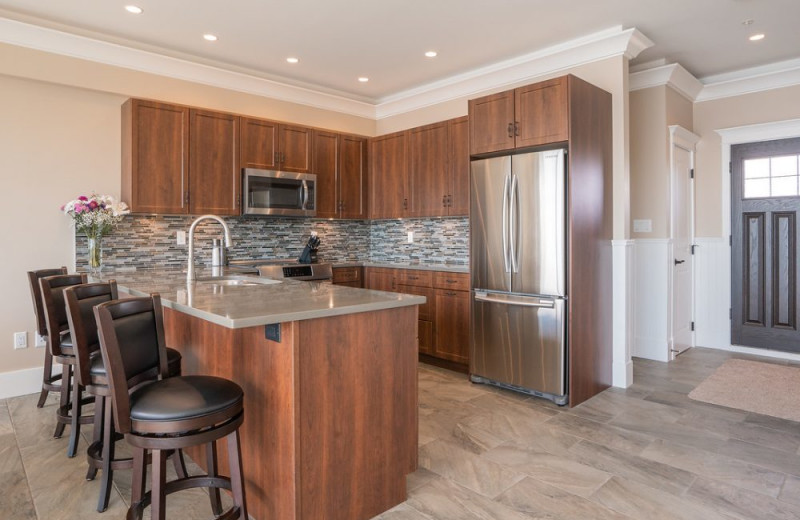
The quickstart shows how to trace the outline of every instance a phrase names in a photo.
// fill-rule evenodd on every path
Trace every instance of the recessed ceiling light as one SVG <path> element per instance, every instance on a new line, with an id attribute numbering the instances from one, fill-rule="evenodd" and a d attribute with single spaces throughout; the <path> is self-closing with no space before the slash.
<path id="1" fill-rule="evenodd" d="M 369 78 L 367 77 L 362 77 L 364 76 L 358 78 L 359 83 L 360 82 L 365 83 L 369 81 Z"/>
<path id="2" fill-rule="evenodd" d="M 765 38 L 765 34 L 761 33 L 759 33 L 757 34 L 751 35 L 749 38 L 750 41 L 757 41 L 761 40 Z"/>
<path id="3" fill-rule="evenodd" d="M 425 54 L 426 57 L 432 58 L 437 56 L 437 52 L 435 51 L 429 51 L 425 52 Z"/>
<path id="4" fill-rule="evenodd" d="M 213 34 L 208 33 L 203 35 L 203 38 L 208 41 L 217 41 L 218 39 L 218 37 L 217 36 Z"/>
<path id="5" fill-rule="evenodd" d="M 135 5 L 127 5 L 124 9 L 130 13 L 137 14 L 141 14 L 143 13 L 143 9 Z"/>
<path id="6" fill-rule="evenodd" d="M 299 62 L 299 59 L 295 57 L 290 57 L 286 58 L 286 61 L 291 64 L 295 64 Z"/>

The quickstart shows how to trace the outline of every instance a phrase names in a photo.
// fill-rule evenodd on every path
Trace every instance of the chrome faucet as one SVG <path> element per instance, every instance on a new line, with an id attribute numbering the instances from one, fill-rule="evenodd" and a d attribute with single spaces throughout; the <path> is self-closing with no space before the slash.
<path id="1" fill-rule="evenodd" d="M 227 224 L 219 217 L 215 215 L 202 215 L 194 220 L 190 227 L 188 240 L 189 244 L 188 257 L 187 283 L 191 283 L 195 280 L 194 263 L 194 232 L 197 224 L 206 219 L 211 219 L 216 221 L 222 225 L 224 232 L 225 247 L 231 247 L 233 244 Z"/>

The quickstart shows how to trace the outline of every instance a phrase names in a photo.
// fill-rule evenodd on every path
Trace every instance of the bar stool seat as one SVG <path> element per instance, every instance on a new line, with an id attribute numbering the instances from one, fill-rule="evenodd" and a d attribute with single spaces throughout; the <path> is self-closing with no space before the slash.
<path id="1" fill-rule="evenodd" d="M 130 394 L 130 413 L 133 431 L 151 432 L 156 430 L 160 433 L 179 433 L 185 431 L 185 425 L 181 426 L 177 421 L 199 418 L 217 413 L 227 414 L 230 408 L 237 407 L 241 410 L 243 393 L 241 388 L 229 380 L 212 376 L 183 376 L 179 378 L 168 378 L 143 386 Z M 145 425 L 140 423 L 158 423 Z"/>

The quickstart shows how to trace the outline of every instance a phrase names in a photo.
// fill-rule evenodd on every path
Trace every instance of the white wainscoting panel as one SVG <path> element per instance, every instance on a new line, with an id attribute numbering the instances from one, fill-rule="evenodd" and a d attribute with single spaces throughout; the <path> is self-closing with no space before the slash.
<path id="1" fill-rule="evenodd" d="M 634 247 L 634 269 L 633 338 L 632 356 L 665 362 L 669 360 L 668 328 L 669 308 L 670 245 L 671 239 L 636 239 Z"/>
<path id="2" fill-rule="evenodd" d="M 698 237 L 694 240 L 697 246 L 695 253 L 695 318 L 696 346 L 714 348 L 729 348 L 731 344 L 729 315 L 731 288 L 731 262 L 729 241 L 728 237 Z"/>
<path id="3" fill-rule="evenodd" d="M 633 383 L 633 368 L 631 356 L 631 343 L 633 336 L 633 317 L 632 313 L 634 302 L 633 294 L 634 280 L 634 240 L 613 240 L 612 245 L 613 279 L 613 322 L 612 326 L 613 344 L 612 384 L 616 387 L 626 388 Z"/>

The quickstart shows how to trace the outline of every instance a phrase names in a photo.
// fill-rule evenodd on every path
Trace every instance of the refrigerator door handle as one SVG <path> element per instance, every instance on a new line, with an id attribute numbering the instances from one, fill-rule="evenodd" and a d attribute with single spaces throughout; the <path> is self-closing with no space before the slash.
<path id="1" fill-rule="evenodd" d="M 518 185 L 518 177 L 512 173 L 512 179 L 511 188 L 509 196 L 510 200 L 510 214 L 509 218 L 510 224 L 510 238 L 509 236 L 511 254 L 510 252 L 513 273 L 519 273 L 519 258 L 517 229 L 518 225 L 518 213 L 517 202 L 519 186 Z"/>
<path id="2" fill-rule="evenodd" d="M 503 197 L 502 222 L 502 233 L 503 253 L 505 272 L 507 273 L 511 271 L 509 250 L 508 243 L 508 223 L 509 219 L 508 210 L 508 205 L 510 196 L 509 189 L 509 184 L 510 176 L 506 175 L 504 180 Z"/>
<path id="3" fill-rule="evenodd" d="M 555 300 L 550 298 L 526 297 L 519 297 L 511 295 L 490 294 L 483 292 L 476 292 L 474 298 L 476 301 L 480 301 L 510 305 L 515 305 L 527 307 L 554 308 L 555 306 Z"/>

